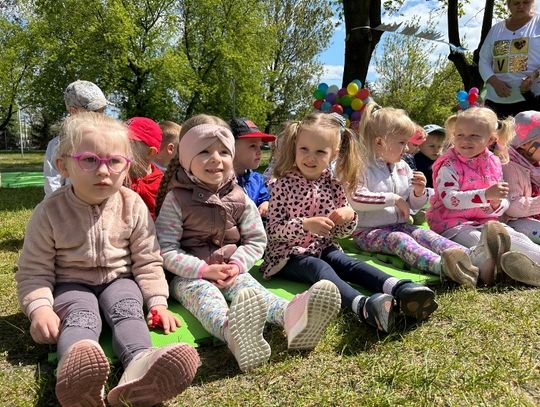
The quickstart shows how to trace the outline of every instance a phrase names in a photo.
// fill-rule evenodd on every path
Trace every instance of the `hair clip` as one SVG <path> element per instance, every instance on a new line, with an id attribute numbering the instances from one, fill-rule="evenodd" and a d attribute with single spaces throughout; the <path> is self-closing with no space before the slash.
<path id="1" fill-rule="evenodd" d="M 340 133 L 343 134 L 344 131 L 346 126 L 346 121 L 344 117 L 339 114 L 335 112 L 331 112 L 330 115 L 339 125 L 340 129 Z"/>

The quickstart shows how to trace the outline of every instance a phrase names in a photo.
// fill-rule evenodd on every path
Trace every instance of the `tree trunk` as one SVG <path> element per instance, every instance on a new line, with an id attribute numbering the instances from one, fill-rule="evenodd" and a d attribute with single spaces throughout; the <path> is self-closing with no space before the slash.
<path id="1" fill-rule="evenodd" d="M 365 83 L 371 58 L 375 48 L 384 32 L 371 29 L 377 27 L 381 22 L 381 0 L 343 0 L 343 10 L 345 22 L 345 58 L 342 87 L 344 87 L 354 79 L 358 79 Z"/>
<path id="2" fill-rule="evenodd" d="M 455 66 L 462 79 L 463 85 L 466 90 L 472 87 L 482 88 L 484 82 L 480 75 L 478 66 L 479 56 L 479 51 L 490 28 L 493 15 L 494 4 L 494 0 L 486 0 L 484 12 L 480 43 L 477 48 L 473 53 L 473 59 L 472 63 L 467 60 L 465 54 L 451 51 L 448 58 Z M 449 42 L 456 46 L 461 46 L 458 21 L 458 0 L 448 0 L 448 34 Z"/>

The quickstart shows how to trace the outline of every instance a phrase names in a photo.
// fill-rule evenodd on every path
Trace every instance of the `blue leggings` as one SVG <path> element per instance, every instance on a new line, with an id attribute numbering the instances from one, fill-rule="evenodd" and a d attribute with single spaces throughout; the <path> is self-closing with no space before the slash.
<path id="1" fill-rule="evenodd" d="M 282 269 L 278 273 L 279 276 L 292 280 L 312 284 L 323 279 L 333 282 L 338 288 L 340 292 L 342 308 L 350 308 L 355 297 L 362 295 L 348 283 L 355 283 L 360 285 L 372 292 L 382 292 L 384 282 L 388 279 L 392 277 L 376 268 L 349 256 L 339 249 L 335 247 L 331 246 L 322 251 L 320 258 L 308 255 L 293 255 Z"/>

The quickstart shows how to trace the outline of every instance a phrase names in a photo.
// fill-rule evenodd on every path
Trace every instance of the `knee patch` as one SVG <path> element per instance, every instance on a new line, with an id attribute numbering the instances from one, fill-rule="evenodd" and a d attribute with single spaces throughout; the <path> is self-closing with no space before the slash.
<path id="1" fill-rule="evenodd" d="M 96 330 L 98 326 L 99 316 L 92 312 L 87 310 L 79 310 L 69 314 L 63 321 L 63 328 L 69 327 L 88 328 L 86 329 Z"/>
<path id="2" fill-rule="evenodd" d="M 128 319 L 137 319 L 144 320 L 142 305 L 138 300 L 127 298 L 119 301 L 113 305 L 111 317 L 115 320 Z"/>

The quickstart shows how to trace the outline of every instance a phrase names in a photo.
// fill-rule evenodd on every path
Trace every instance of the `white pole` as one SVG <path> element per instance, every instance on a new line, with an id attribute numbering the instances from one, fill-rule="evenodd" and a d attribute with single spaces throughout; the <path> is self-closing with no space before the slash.
<path id="1" fill-rule="evenodd" d="M 21 156 L 24 157 L 23 141 L 22 132 L 22 128 L 21 113 L 19 108 L 18 110 L 19 129 L 20 142 Z"/>

